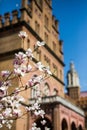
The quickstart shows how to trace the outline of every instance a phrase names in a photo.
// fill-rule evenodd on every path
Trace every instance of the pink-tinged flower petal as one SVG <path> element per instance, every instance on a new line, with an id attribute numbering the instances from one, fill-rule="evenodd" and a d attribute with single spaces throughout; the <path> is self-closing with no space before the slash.
<path id="1" fill-rule="evenodd" d="M 36 64 L 36 68 L 40 70 L 41 71 L 43 71 L 43 67 L 44 67 L 41 62 L 39 62 Z"/>
<path id="2" fill-rule="evenodd" d="M 3 98 L 6 94 L 6 90 L 4 90 L 0 88 L 0 98 Z"/>
<path id="3" fill-rule="evenodd" d="M 26 69 L 26 72 L 30 72 L 32 70 L 32 66 L 30 65 L 28 65 Z"/>
<path id="4" fill-rule="evenodd" d="M 10 75 L 10 72 L 6 70 L 2 71 L 1 72 L 1 76 L 6 78 L 7 77 Z"/>
<path id="5" fill-rule="evenodd" d="M 14 71 L 15 75 L 24 76 L 25 76 L 26 72 L 26 66 L 19 66 L 18 68 L 14 68 Z"/>
<path id="6" fill-rule="evenodd" d="M 29 48 L 26 52 L 27 57 L 29 58 L 33 58 L 34 57 L 31 49 Z"/>
<path id="7" fill-rule="evenodd" d="M 19 37 L 23 38 L 23 39 L 28 37 L 27 33 L 23 31 L 20 31 L 18 35 Z"/>
<path id="8" fill-rule="evenodd" d="M 31 87 L 33 87 L 35 85 L 40 84 L 43 80 L 43 76 L 41 75 L 37 76 L 35 75 L 28 81 L 27 85 Z"/>
<path id="9" fill-rule="evenodd" d="M 26 55 L 22 52 L 17 53 L 19 54 L 15 54 L 15 58 L 13 62 L 14 66 L 14 67 L 18 65 L 20 65 L 26 62 Z"/>

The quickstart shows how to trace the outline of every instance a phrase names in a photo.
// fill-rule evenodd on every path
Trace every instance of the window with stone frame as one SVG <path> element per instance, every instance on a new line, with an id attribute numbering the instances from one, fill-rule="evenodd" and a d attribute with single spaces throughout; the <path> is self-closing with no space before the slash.
<path id="1" fill-rule="evenodd" d="M 45 54 L 44 56 L 45 66 L 49 66 L 50 68 L 50 60 Z"/>
<path id="2" fill-rule="evenodd" d="M 56 44 L 57 43 L 53 42 L 53 51 L 56 52 Z"/>
<path id="3" fill-rule="evenodd" d="M 31 40 L 27 39 L 27 48 L 30 48 L 30 41 Z"/>
<path id="4" fill-rule="evenodd" d="M 31 88 L 31 98 L 36 98 L 38 94 L 39 92 L 40 94 L 40 88 L 39 84 L 36 85 Z"/>
<path id="5" fill-rule="evenodd" d="M 27 24 L 30 25 L 30 20 L 27 20 Z"/>
<path id="6" fill-rule="evenodd" d="M 37 34 L 40 34 L 40 25 L 36 20 L 35 22 L 35 30 Z"/>
<path id="7" fill-rule="evenodd" d="M 46 19 L 44 21 L 46 29 L 47 28 L 49 28 L 49 18 L 47 16 L 46 14 L 44 19 Z"/>
<path id="8" fill-rule="evenodd" d="M 44 38 L 45 41 L 48 45 L 48 39 L 49 41 L 48 35 L 45 31 Z"/>
<path id="9" fill-rule="evenodd" d="M 37 98 L 38 93 L 40 96 L 41 92 L 41 86 L 38 84 L 37 84 L 32 87 L 31 88 L 31 98 Z M 37 77 L 37 75 L 34 75 L 34 77 Z"/>
<path id="10" fill-rule="evenodd" d="M 45 97 L 46 96 L 50 96 L 50 88 L 48 83 L 45 83 L 43 89 L 43 96 Z"/>
<path id="11" fill-rule="evenodd" d="M 35 51 L 35 46 L 34 44 L 34 48 L 35 52 L 34 50 L 34 57 L 35 57 L 37 61 L 41 61 L 41 51 L 38 47 Z"/>
<path id="12" fill-rule="evenodd" d="M 54 63 L 53 65 L 53 74 L 56 76 L 58 76 L 58 68 Z"/>
<path id="13" fill-rule="evenodd" d="M 39 61 L 41 61 L 41 52 L 38 48 L 36 51 L 36 59 Z"/>
<path id="14" fill-rule="evenodd" d="M 59 51 L 62 52 L 63 52 L 63 41 L 61 40 L 59 40 Z"/>
<path id="15" fill-rule="evenodd" d="M 54 95 L 58 95 L 58 90 L 55 88 L 54 87 L 53 94 Z"/>
<path id="16" fill-rule="evenodd" d="M 60 72 L 60 80 L 62 80 L 63 74 L 61 69 Z"/>

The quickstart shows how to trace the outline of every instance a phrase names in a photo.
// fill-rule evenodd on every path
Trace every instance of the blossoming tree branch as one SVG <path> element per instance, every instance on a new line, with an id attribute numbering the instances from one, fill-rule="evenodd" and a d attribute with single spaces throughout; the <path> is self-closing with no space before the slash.
<path id="1" fill-rule="evenodd" d="M 37 62 L 36 65 L 33 61 L 34 56 L 33 54 L 37 49 L 45 44 L 46 43 L 42 41 L 42 42 L 37 41 L 35 45 L 35 49 L 33 51 L 29 48 L 26 52 L 17 52 L 19 53 L 15 54 L 15 58 L 13 62 L 14 69 L 12 71 L 6 70 L 1 71 L 0 90 L 0 128 L 4 127 L 2 126 L 4 125 L 10 129 L 12 129 L 11 128 L 13 121 L 17 119 L 22 117 L 23 115 L 28 113 L 28 112 L 32 111 L 35 116 L 41 116 L 43 119 L 42 123 L 43 125 L 46 123 L 44 119 L 44 114 L 45 114 L 44 110 L 41 109 L 39 101 L 40 103 L 41 99 L 41 94 L 40 90 L 38 90 L 33 86 L 37 85 L 41 86 L 44 80 L 50 76 L 48 75 L 52 75 L 52 74 L 49 69 L 49 67 L 45 67 L 41 62 Z M 36 97 L 35 101 L 32 105 L 26 104 L 26 100 L 21 94 L 21 92 L 25 91 L 28 89 L 36 89 Z M 30 75 L 28 80 L 25 84 L 22 82 L 22 78 L 27 74 L 33 73 L 35 71 L 41 71 L 41 74 L 39 75 L 32 75 L 30 78 Z M 9 92 L 11 85 L 12 87 L 12 81 L 16 78 L 19 82 L 20 80 L 20 86 L 16 87 L 16 86 L 10 91 Z M 24 41 L 28 36 L 25 31 L 21 31 L 18 35 L 23 41 L 24 43 Z M 36 124 L 34 123 L 33 122 L 31 130 L 37 130 Z M 33 64 L 32 66 L 31 62 L 32 60 Z M 22 111 L 21 107 L 22 108 L 23 106 L 23 111 Z M 38 130 L 40 129 L 39 127 Z"/>

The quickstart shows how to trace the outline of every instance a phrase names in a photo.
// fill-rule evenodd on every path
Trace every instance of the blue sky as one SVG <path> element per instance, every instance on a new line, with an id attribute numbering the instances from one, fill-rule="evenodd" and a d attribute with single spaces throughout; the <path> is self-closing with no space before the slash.
<path id="1" fill-rule="evenodd" d="M 55 14 L 56 18 L 59 20 L 59 24 L 60 38 L 63 39 L 64 43 L 64 58 L 66 66 L 65 69 L 65 76 L 67 71 L 69 69 L 69 65 L 70 61 L 73 61 L 75 65 L 75 67 L 78 73 L 80 78 L 80 82 L 81 88 L 82 91 L 87 90 L 87 0 L 53 0 L 53 14 Z"/>
<path id="2" fill-rule="evenodd" d="M 53 13 L 59 21 L 59 25 L 60 39 L 62 39 L 64 42 L 64 48 L 63 46 L 64 54 L 64 61 L 66 65 L 65 68 L 65 78 L 66 76 L 66 72 L 68 71 L 69 67 L 69 66 L 70 61 L 73 61 L 75 65 L 75 67 L 78 73 L 80 78 L 80 82 L 81 88 L 82 91 L 87 90 L 87 43 L 86 45 L 87 39 L 87 0 L 52 0 L 53 8 Z M 18 9 L 20 5 L 20 0 L 0 0 L 0 14 L 3 14 L 4 12 L 8 12 L 9 10 Z M 66 81 L 65 82 L 66 84 Z"/>

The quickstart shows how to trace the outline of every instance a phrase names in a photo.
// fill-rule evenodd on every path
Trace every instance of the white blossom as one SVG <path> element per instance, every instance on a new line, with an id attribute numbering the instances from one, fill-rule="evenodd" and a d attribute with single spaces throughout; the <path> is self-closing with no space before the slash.
<path id="1" fill-rule="evenodd" d="M 11 108 L 6 108 L 4 112 L 3 110 L 3 116 L 6 117 L 7 117 L 11 114 L 12 110 Z"/>
<path id="2" fill-rule="evenodd" d="M 14 65 L 15 68 L 15 65 L 19 65 L 23 64 L 26 60 L 26 55 L 22 52 L 17 53 L 19 54 L 15 54 L 15 58 L 13 63 Z"/>
<path id="3" fill-rule="evenodd" d="M 42 120 L 41 123 L 43 125 L 47 124 L 46 123 L 46 120 Z"/>
<path id="4" fill-rule="evenodd" d="M 23 38 L 23 39 L 28 37 L 27 33 L 23 31 L 20 31 L 18 35 L 19 37 Z"/>
<path id="5" fill-rule="evenodd" d="M 31 88 L 32 87 L 38 84 L 39 85 L 43 80 L 43 76 L 41 75 L 37 76 L 35 75 L 28 81 L 27 86 L 28 84 Z"/>
<path id="6" fill-rule="evenodd" d="M 34 122 L 32 125 L 32 126 L 31 130 L 41 130 L 38 126 L 37 128 L 37 124 Z"/>
<path id="7" fill-rule="evenodd" d="M 36 116 L 42 116 L 40 117 L 44 118 L 44 114 L 45 114 L 44 110 L 40 110 L 42 109 L 38 110 L 35 110 L 34 113 Z"/>
<path id="8" fill-rule="evenodd" d="M 11 73 L 7 70 L 3 70 L 2 72 L 1 70 L 1 76 L 7 78 L 10 74 Z"/>
<path id="9" fill-rule="evenodd" d="M 43 70 L 44 72 L 50 75 L 52 75 L 52 72 L 50 70 L 49 65 L 48 67 L 44 67 Z"/>
<path id="10" fill-rule="evenodd" d="M 12 125 L 9 123 L 7 123 L 6 127 L 10 129 L 11 129 Z"/>
<path id="11" fill-rule="evenodd" d="M 24 65 L 22 66 L 20 66 L 16 68 L 14 68 L 14 73 L 17 75 L 21 76 L 25 76 L 26 72 L 26 66 Z"/>
<path id="12" fill-rule="evenodd" d="M 26 68 L 26 72 L 30 72 L 32 70 L 32 66 L 29 64 Z"/>
<path id="13" fill-rule="evenodd" d="M 31 49 L 29 48 L 26 52 L 27 57 L 29 58 L 33 58 L 34 57 Z"/>
<path id="14" fill-rule="evenodd" d="M 45 130 L 50 130 L 50 128 L 46 127 L 45 126 Z"/>
<path id="15" fill-rule="evenodd" d="M 41 62 L 39 62 L 36 64 L 36 68 L 40 70 L 41 71 L 43 71 L 44 64 L 43 66 Z"/>
<path id="16" fill-rule="evenodd" d="M 42 42 L 38 41 L 36 42 L 36 46 L 40 47 L 41 46 L 45 45 L 45 42 L 43 40 Z"/>
<path id="17" fill-rule="evenodd" d="M 0 122 L 0 128 L 4 127 L 3 126 Z"/>

